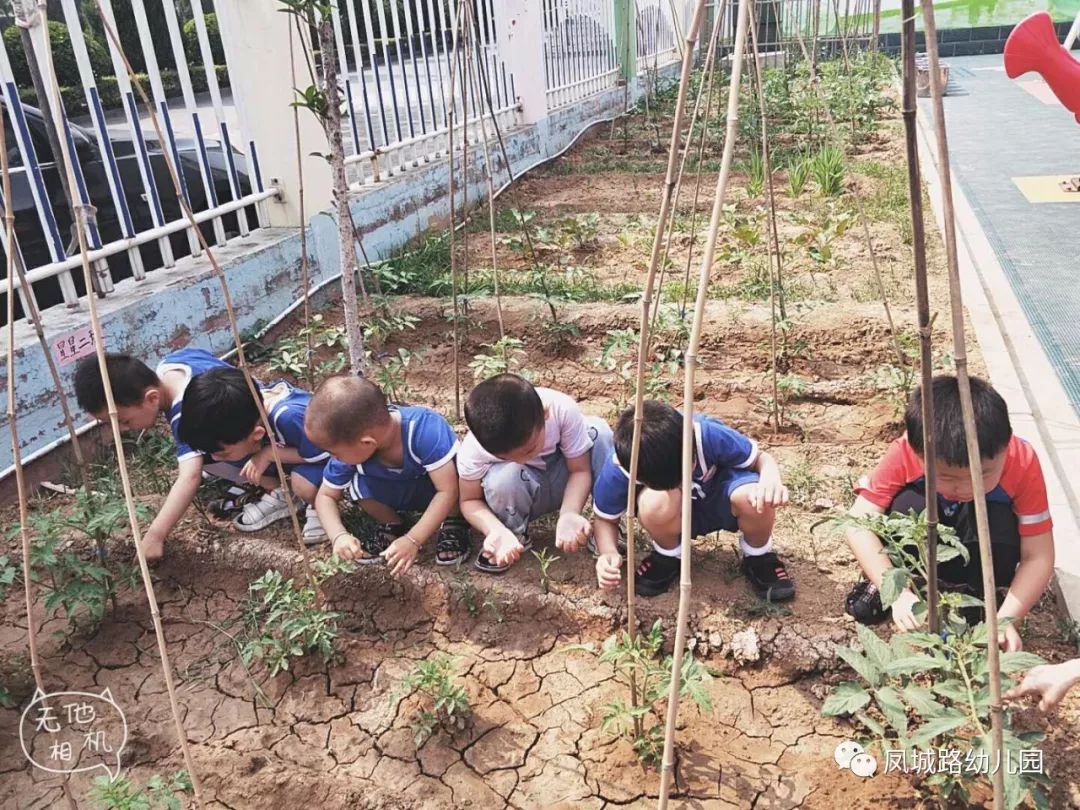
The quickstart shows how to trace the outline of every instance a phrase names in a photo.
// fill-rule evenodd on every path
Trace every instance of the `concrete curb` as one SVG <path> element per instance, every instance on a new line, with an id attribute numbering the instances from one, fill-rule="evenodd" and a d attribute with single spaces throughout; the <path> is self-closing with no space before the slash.
<path id="1" fill-rule="evenodd" d="M 1069 471 L 1080 470 L 1080 420 L 1039 342 L 974 211 L 954 175 L 952 187 L 956 221 L 959 268 L 966 311 L 978 340 L 992 383 L 1008 402 L 1013 429 L 1034 446 L 1042 463 L 1054 525 L 1055 549 L 1055 580 L 1058 599 L 1073 620 L 1080 620 L 1080 547 L 1077 543 L 1080 491 L 1069 479 Z M 937 168 L 937 154 L 931 116 L 917 115 L 921 155 L 920 166 L 938 227 L 944 233 L 941 180 Z"/>

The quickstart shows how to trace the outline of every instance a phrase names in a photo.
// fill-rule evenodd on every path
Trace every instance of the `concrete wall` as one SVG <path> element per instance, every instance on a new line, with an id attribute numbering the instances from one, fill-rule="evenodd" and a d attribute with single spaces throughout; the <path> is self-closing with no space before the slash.
<path id="1" fill-rule="evenodd" d="M 234 347 L 222 300 L 221 288 L 207 259 L 181 259 L 173 270 L 158 270 L 139 283 L 131 279 L 119 283 L 114 294 L 98 301 L 107 350 L 126 352 L 144 358 L 151 367 L 171 350 L 191 344 L 222 355 Z M 225 274 L 242 332 L 278 315 L 301 296 L 300 237 L 296 228 L 269 228 L 213 251 Z M 449 217 L 446 160 L 419 167 L 354 195 L 351 207 L 370 259 L 385 258 L 420 232 L 446 223 Z M 16 404 L 23 458 L 29 457 L 66 440 L 59 403 L 40 346 L 30 327 L 24 321 L 16 325 Z M 589 123 L 610 118 L 623 110 L 624 92 L 620 87 L 551 113 L 537 123 L 503 133 L 515 176 L 566 147 Z M 315 214 L 308 227 L 309 269 L 313 286 L 341 275 L 336 223 L 328 213 Z M 56 307 L 43 313 L 48 340 L 55 341 L 88 325 L 87 310 Z M 482 148 L 476 146 L 471 157 L 470 200 L 479 200 L 484 193 Z M 0 445 L 0 477 L 8 477 L 13 459 L 9 441 Z M 6 378 L 7 331 L 0 333 L 0 373 Z M 59 369 L 73 403 L 71 380 L 73 363 Z M 500 158 L 492 153 L 500 186 L 507 178 Z M 80 412 L 76 422 L 87 427 L 91 422 Z"/>

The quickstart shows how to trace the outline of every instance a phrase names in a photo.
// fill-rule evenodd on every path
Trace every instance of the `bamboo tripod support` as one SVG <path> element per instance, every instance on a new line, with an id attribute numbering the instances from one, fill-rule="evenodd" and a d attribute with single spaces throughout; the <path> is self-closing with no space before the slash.
<path id="1" fill-rule="evenodd" d="M 676 166 L 681 139 L 681 130 L 692 66 L 694 46 L 704 14 L 705 0 L 698 0 L 693 19 L 687 34 L 687 44 L 682 61 L 680 81 L 673 121 L 666 176 L 643 296 L 641 300 L 641 315 L 635 389 L 635 405 L 633 431 L 626 518 L 627 540 L 626 576 L 627 584 L 627 628 L 631 638 L 636 637 L 637 629 L 635 605 L 635 546 L 636 486 L 642 428 L 642 414 L 644 398 L 644 378 L 649 339 L 650 310 L 664 233 L 675 185 Z M 636 701 L 636 686 L 632 681 L 631 688 Z"/>
<path id="2" fill-rule="evenodd" d="M 992 762 L 1000 763 L 1003 751 L 1003 719 L 996 591 L 985 491 L 983 483 L 982 465 L 972 400 L 966 348 L 965 322 L 957 252 L 955 219 L 949 154 L 945 120 L 934 9 L 931 0 L 922 0 L 923 19 L 930 71 L 930 82 L 938 166 L 941 188 L 955 362 L 963 417 L 978 535 L 988 637 L 988 665 L 992 738 L 990 755 Z M 993 810 L 1001 810 L 1004 806 L 1004 776 L 1007 763 L 1001 763 L 993 772 Z"/>
<path id="3" fill-rule="evenodd" d="M 455 405 L 455 422 L 460 422 L 462 417 L 461 404 L 460 342 L 459 320 L 460 316 L 458 266 L 455 234 L 456 230 L 454 139 L 454 128 L 456 116 L 455 99 L 459 22 L 461 15 L 461 0 L 459 0 L 454 16 L 454 21 L 450 59 L 450 87 L 448 103 L 448 140 L 447 144 L 448 162 L 448 188 L 450 215 L 449 240 L 453 318 L 453 366 Z M 463 185 L 467 187 L 467 176 L 463 176 Z M 462 126 L 467 129 L 467 116 Z"/>
<path id="4" fill-rule="evenodd" d="M 118 469 L 140 572 L 150 609 L 172 716 L 185 765 L 192 783 L 195 803 L 199 808 L 203 807 L 200 779 L 195 769 L 177 698 L 175 683 L 159 609 L 142 543 L 141 531 L 129 475 L 105 353 L 103 336 L 95 295 L 86 295 L 90 321 L 99 368 L 101 372 L 109 419 L 117 452 Z M 46 59 L 53 95 L 47 99 L 58 119 L 63 120 L 59 100 L 61 96 L 49 41 L 48 18 L 44 0 L 39 0 L 38 7 L 45 45 Z M 88 251 L 85 207 L 76 206 L 76 228 L 85 286 L 88 291 L 93 289 Z M 75 175 L 68 141 L 61 138 L 61 154 L 64 170 L 73 188 Z M 159 131 L 159 143 L 166 143 Z M 104 24 L 106 19 L 97 6 Z"/>
<path id="5" fill-rule="evenodd" d="M 699 119 L 699 113 L 704 113 L 701 136 L 699 140 L 697 179 L 691 212 L 691 233 L 687 261 L 687 275 L 692 262 L 697 211 L 696 207 L 699 196 L 702 174 L 700 167 L 705 145 L 706 134 L 708 130 L 708 115 L 711 104 L 714 71 L 716 64 L 716 54 L 721 26 L 722 12 L 727 0 L 721 0 L 721 12 L 715 18 L 701 72 L 702 79 L 699 85 L 687 130 L 686 147 L 682 151 L 669 218 L 666 228 L 667 233 L 673 232 L 683 186 L 683 180 L 690 151 L 690 143 Z M 664 240 L 664 251 L 660 263 L 658 287 L 662 292 L 668 264 L 671 242 L 670 238 Z M 658 294 L 652 313 L 650 332 L 650 340 L 656 324 L 663 296 Z M 703 95 L 708 100 L 703 111 L 701 104 Z M 708 82 L 708 93 L 704 92 Z"/>
<path id="6" fill-rule="evenodd" d="M 681 561 L 678 611 L 666 721 L 658 809 L 663 810 L 667 807 L 674 766 L 674 747 L 680 690 L 682 662 L 685 649 L 691 590 L 691 523 L 692 475 L 694 464 L 694 434 L 693 430 L 694 384 L 710 273 L 714 260 L 718 235 L 732 162 L 737 131 L 739 89 L 746 42 L 749 1 L 739 4 L 728 96 L 727 123 L 720 172 L 717 181 L 709 229 L 702 256 L 693 320 L 685 364 L 683 403 L 681 511 Z"/>
<path id="7" fill-rule="evenodd" d="M 926 489 L 927 541 L 926 553 L 928 620 L 931 631 L 937 633 L 940 628 L 938 604 L 937 551 L 939 516 L 937 493 L 937 460 L 933 421 L 934 408 L 932 380 L 933 368 L 931 339 L 932 331 L 928 286 L 921 174 L 919 164 L 916 128 L 916 97 L 914 0 L 903 0 L 902 17 L 903 114 L 908 181 L 909 204 L 912 224 L 914 271 L 920 346 L 921 401 L 923 425 L 924 466 Z"/>

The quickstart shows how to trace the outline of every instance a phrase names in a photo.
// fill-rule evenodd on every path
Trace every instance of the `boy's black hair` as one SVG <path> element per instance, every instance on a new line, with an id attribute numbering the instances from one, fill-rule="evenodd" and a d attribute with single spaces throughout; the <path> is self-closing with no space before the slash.
<path id="1" fill-rule="evenodd" d="M 308 405 L 305 417 L 305 431 L 309 436 L 316 435 L 326 444 L 335 444 L 356 441 L 371 428 L 384 423 L 390 416 L 388 403 L 384 393 L 378 385 L 365 378 L 342 375 L 325 379 L 315 391 Z"/>
<path id="2" fill-rule="evenodd" d="M 233 367 L 218 367 L 192 377 L 183 394 L 182 414 L 178 428 L 179 438 L 192 448 L 207 453 L 213 453 L 247 438 L 260 423 L 259 411 L 241 370 Z"/>
<path id="3" fill-rule="evenodd" d="M 127 354 L 117 353 L 106 353 L 106 363 L 116 406 L 135 406 L 141 403 L 147 389 L 160 384 L 157 374 L 141 361 Z M 103 412 L 107 406 L 104 384 L 96 356 L 82 358 L 77 364 L 74 376 L 74 389 L 79 406 L 88 413 L 95 414 Z"/>
<path id="4" fill-rule="evenodd" d="M 524 446 L 545 421 L 544 406 L 536 390 L 531 383 L 516 374 L 504 373 L 483 381 L 472 389 L 465 404 L 465 420 L 470 430 L 484 450 L 499 457 Z"/>
<path id="5" fill-rule="evenodd" d="M 932 379 L 934 414 L 933 432 L 938 460 L 953 467 L 969 467 L 969 462 L 961 406 L 958 381 L 954 375 L 939 375 Z M 990 384 L 978 377 L 970 377 L 970 384 L 976 431 L 980 455 L 984 459 L 993 458 L 1006 448 L 1013 435 L 1006 402 Z M 915 390 L 909 400 L 905 415 L 908 442 L 914 451 L 922 457 L 924 451 L 923 442 L 922 395 L 921 388 Z"/>
<path id="6" fill-rule="evenodd" d="M 643 416 L 637 481 L 653 490 L 670 490 L 681 486 L 682 466 L 682 440 L 683 418 L 681 413 L 666 403 L 656 400 L 646 400 L 643 405 Z M 634 408 L 630 407 L 620 415 L 614 431 L 614 441 L 617 457 L 624 470 L 629 471 L 631 464 L 631 455 L 634 426 Z"/>

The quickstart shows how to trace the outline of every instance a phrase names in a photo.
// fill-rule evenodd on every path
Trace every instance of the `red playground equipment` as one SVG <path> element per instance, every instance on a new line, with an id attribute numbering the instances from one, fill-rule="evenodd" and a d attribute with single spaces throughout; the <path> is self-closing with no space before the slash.
<path id="1" fill-rule="evenodd" d="M 1028 16 L 1013 29 L 1006 43 L 1004 51 L 1004 65 L 1007 76 L 1014 79 L 1031 71 L 1038 72 L 1064 107 L 1074 114 L 1075 119 L 1080 123 L 1080 63 L 1058 42 L 1051 16 L 1047 11 L 1039 11 Z"/>

